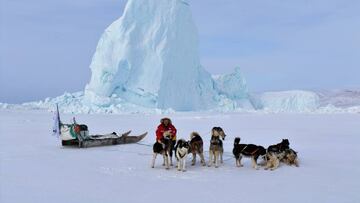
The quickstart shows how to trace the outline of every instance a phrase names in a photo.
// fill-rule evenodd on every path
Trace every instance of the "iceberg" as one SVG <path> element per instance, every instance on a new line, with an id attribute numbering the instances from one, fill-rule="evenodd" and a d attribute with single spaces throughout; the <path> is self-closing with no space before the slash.
<path id="1" fill-rule="evenodd" d="M 186 111 L 208 109 L 215 106 L 218 98 L 211 75 L 201 66 L 198 52 L 198 33 L 192 18 L 189 2 L 184 0 L 129 0 L 122 16 L 108 27 L 100 38 L 90 66 L 92 74 L 90 81 L 85 88 L 85 102 L 92 105 L 107 106 L 111 105 L 109 97 L 118 97 L 128 102 L 147 107 L 165 109 L 170 108 L 181 111 Z"/>
<path id="2" fill-rule="evenodd" d="M 320 104 L 320 98 L 315 92 L 307 91 L 295 90 L 290 91 L 268 92 L 263 93 L 259 98 L 255 99 L 257 108 L 261 108 L 265 111 L 276 112 L 295 112 L 293 113 L 300 112 L 312 112 L 319 108 Z"/>

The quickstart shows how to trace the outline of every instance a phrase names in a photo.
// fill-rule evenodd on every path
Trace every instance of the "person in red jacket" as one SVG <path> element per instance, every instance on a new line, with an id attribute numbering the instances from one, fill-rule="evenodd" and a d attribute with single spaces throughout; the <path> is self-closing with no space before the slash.
<path id="1" fill-rule="evenodd" d="M 169 134 L 172 141 L 172 148 L 173 150 L 176 142 L 176 136 L 177 130 L 173 124 L 170 118 L 163 118 L 160 120 L 160 124 L 157 128 L 156 133 L 156 141 L 161 143 L 161 139 L 164 137 L 164 133 Z"/>

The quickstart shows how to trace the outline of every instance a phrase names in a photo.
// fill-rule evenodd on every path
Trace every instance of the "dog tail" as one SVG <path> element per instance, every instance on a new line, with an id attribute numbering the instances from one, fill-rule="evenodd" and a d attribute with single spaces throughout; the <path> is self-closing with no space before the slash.
<path id="1" fill-rule="evenodd" d="M 241 139 L 239 138 L 241 137 L 236 137 L 234 140 L 234 145 L 235 145 L 239 144 Z"/>

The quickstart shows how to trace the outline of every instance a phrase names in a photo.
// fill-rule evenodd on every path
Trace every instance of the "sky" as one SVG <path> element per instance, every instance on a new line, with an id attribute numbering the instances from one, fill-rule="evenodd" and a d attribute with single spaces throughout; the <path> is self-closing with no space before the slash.
<path id="1" fill-rule="evenodd" d="M 275 0 L 190 0 L 194 20 L 198 28 L 200 44 L 200 56 L 202 65 L 212 74 L 231 73 L 235 67 L 240 67 L 248 83 L 249 90 L 255 92 L 278 90 L 301 89 L 310 90 L 333 89 L 360 88 L 360 0 L 307 0 L 297 1 Z M 18 103 L 58 96 L 66 92 L 82 91 L 92 75 L 89 66 L 98 41 L 105 28 L 122 15 L 127 0 L 0 0 L 0 102 Z"/>

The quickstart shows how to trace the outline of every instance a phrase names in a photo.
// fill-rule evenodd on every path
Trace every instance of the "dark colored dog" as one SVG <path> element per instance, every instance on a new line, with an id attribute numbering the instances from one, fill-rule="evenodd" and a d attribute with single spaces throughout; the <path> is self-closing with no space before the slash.
<path id="1" fill-rule="evenodd" d="M 266 153 L 266 149 L 264 147 L 252 144 L 240 144 L 240 138 L 238 137 L 234 139 L 234 144 L 233 153 L 235 157 L 236 161 L 236 166 L 238 167 L 242 167 L 241 160 L 243 156 L 246 157 L 250 157 L 252 161 L 252 166 L 253 168 L 258 169 L 257 162 L 257 160 L 260 156 L 265 157 Z"/>
<path id="2" fill-rule="evenodd" d="M 285 150 L 290 148 L 289 146 L 290 144 L 288 139 L 282 139 L 282 142 L 274 145 L 270 145 L 267 150 L 267 152 L 272 152 L 279 153 L 285 151 Z"/>
<path id="3" fill-rule="evenodd" d="M 153 156 L 152 163 L 151 167 L 154 168 L 157 154 L 159 154 L 163 155 L 164 162 L 163 165 L 167 167 L 165 168 L 168 169 L 170 168 L 169 159 L 171 158 L 170 154 L 172 154 L 172 142 L 170 138 L 170 137 L 165 136 L 161 141 L 161 143 L 158 142 L 154 143 L 153 148 Z"/>
<path id="4" fill-rule="evenodd" d="M 203 141 L 200 135 L 196 132 L 192 132 L 190 136 L 190 146 L 189 153 L 192 153 L 193 158 L 192 161 L 192 165 L 195 165 L 196 161 L 196 155 L 199 155 L 201 160 L 201 164 L 204 166 L 206 165 L 203 152 Z"/>

